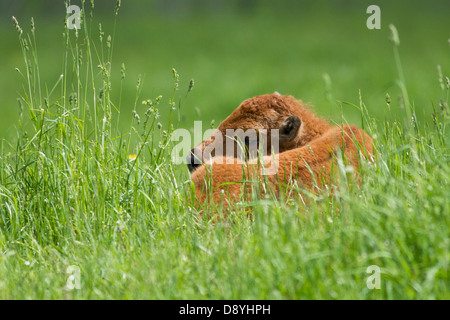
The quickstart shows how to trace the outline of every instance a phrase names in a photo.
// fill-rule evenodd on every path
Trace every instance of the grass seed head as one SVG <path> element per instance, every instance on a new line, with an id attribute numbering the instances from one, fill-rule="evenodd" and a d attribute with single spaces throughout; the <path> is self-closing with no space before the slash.
<path id="1" fill-rule="evenodd" d="M 16 29 L 19 33 L 19 35 L 22 35 L 23 31 L 19 24 L 17 19 L 13 16 L 12 17 L 13 23 Z"/>
<path id="2" fill-rule="evenodd" d="M 31 24 L 30 22 L 31 27 L 31 31 L 34 35 L 35 29 L 35 24 L 34 19 L 35 18 L 31 17 Z"/>
<path id="3" fill-rule="evenodd" d="M 440 65 L 437 65 L 438 76 L 438 80 L 441 88 L 443 90 L 445 90 L 444 79 L 442 72 L 442 70 Z"/>
<path id="4" fill-rule="evenodd" d="M 391 24 L 389 25 L 390 33 L 390 39 L 396 47 L 400 45 L 400 41 L 397 29 L 396 28 L 393 24 Z"/>
<path id="5" fill-rule="evenodd" d="M 386 92 L 386 96 L 385 100 L 388 107 L 390 107 L 391 101 L 390 95 L 387 93 Z"/>
<path id="6" fill-rule="evenodd" d="M 140 117 L 138 113 L 137 114 L 136 110 L 133 110 L 132 112 L 134 119 L 138 122 L 136 123 L 140 124 Z"/>
<path id="7" fill-rule="evenodd" d="M 188 92 L 189 92 L 193 89 L 194 85 L 194 79 L 191 79 L 189 83 Z"/>
<path id="8" fill-rule="evenodd" d="M 125 65 L 126 64 L 122 63 L 121 68 L 121 79 L 124 79 L 126 75 L 125 76 L 126 67 L 125 69 Z"/>
<path id="9" fill-rule="evenodd" d="M 115 8 L 115 14 L 117 17 L 121 4 L 121 0 L 117 0 Z"/>

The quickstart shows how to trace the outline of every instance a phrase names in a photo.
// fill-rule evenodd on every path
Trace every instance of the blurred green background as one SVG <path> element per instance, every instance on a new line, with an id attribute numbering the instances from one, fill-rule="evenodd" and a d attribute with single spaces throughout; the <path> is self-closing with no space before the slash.
<path id="1" fill-rule="evenodd" d="M 121 101 L 120 125 L 129 129 L 139 73 L 143 75 L 144 81 L 137 112 L 146 110 L 140 101 L 162 95 L 161 122 L 167 121 L 167 103 L 172 91 L 172 67 L 180 73 L 181 127 L 192 129 L 194 120 L 203 120 L 205 130 L 213 119 L 217 125 L 245 99 L 257 95 L 278 91 L 312 103 L 319 114 L 337 121 L 341 120 L 341 110 L 348 121 L 360 125 L 360 115 L 355 108 L 338 103 L 343 100 L 359 105 L 359 90 L 371 114 L 379 119 L 383 119 L 401 111 L 397 99 L 400 93 L 396 83 L 397 75 L 392 46 L 389 40 L 389 23 L 395 24 L 399 32 L 401 43 L 399 48 L 410 97 L 416 108 L 418 116 L 431 121 L 431 100 L 437 105 L 443 93 L 439 86 L 437 65 L 441 65 L 444 75 L 450 75 L 449 43 L 450 33 L 450 1 L 246 1 L 242 0 L 190 1 L 161 0 L 157 1 L 123 0 L 120 8 L 114 40 L 112 99 L 119 99 L 121 63 L 126 65 L 126 74 Z M 63 27 L 66 7 L 62 1 L 3 0 L 0 4 L 0 111 L 0 137 L 14 140 L 19 112 L 17 97 L 23 90 L 24 83 L 15 68 L 24 69 L 17 33 L 12 24 L 11 16 L 16 16 L 25 33 L 29 32 L 30 18 L 35 17 L 38 55 L 42 83 L 51 88 L 62 72 L 63 50 Z M 95 1 L 93 36 L 98 36 L 98 23 L 101 22 L 105 36 L 113 32 L 115 1 Z M 366 26 L 367 6 L 377 4 L 381 9 L 381 30 L 369 30 Z M 194 89 L 186 98 L 185 93 L 191 78 L 195 79 Z M 385 99 L 387 92 L 392 98 L 391 111 L 386 107 Z M 81 0 L 70 3 L 80 5 Z"/>

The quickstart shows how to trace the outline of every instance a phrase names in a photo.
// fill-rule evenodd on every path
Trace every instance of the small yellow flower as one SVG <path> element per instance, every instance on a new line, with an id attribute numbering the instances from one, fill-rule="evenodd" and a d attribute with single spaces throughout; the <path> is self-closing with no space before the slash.
<path id="1" fill-rule="evenodd" d="M 129 160 L 132 161 L 136 159 L 137 157 L 137 155 L 135 154 L 129 154 L 128 157 Z"/>

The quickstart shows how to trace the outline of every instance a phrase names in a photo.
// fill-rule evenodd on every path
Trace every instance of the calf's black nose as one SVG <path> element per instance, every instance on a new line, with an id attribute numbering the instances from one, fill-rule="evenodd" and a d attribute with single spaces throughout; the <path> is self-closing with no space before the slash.
<path id="1" fill-rule="evenodd" d="M 186 159 L 186 161 L 188 168 L 191 173 L 199 166 L 200 166 L 201 162 L 200 159 L 201 159 L 197 154 L 198 152 L 194 147 L 189 153 Z"/>

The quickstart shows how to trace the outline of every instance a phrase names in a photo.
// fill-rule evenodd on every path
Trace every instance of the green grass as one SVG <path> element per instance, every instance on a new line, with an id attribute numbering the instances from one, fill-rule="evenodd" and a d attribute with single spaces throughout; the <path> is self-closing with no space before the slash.
<path id="1" fill-rule="evenodd" d="M 304 18 L 315 27 L 312 33 L 299 18 L 276 19 L 263 12 L 246 19 L 228 13 L 214 18 L 197 15 L 204 24 L 196 24 L 188 17 L 165 21 L 156 17 L 150 25 L 137 18 L 134 25 L 121 21 L 105 23 L 103 41 L 99 40 L 97 20 L 88 18 L 79 34 L 65 30 L 64 42 L 46 41 L 51 50 L 41 44 L 39 26 L 34 33 L 26 29 L 20 36 L 25 64 L 15 61 L 8 66 L 19 68 L 23 76 L 18 94 L 22 108 L 16 136 L 3 140 L 0 153 L 0 299 L 449 299 L 450 223 L 449 109 L 448 104 L 449 88 L 444 77 L 440 88 L 436 64 L 440 64 L 445 77 L 449 69 L 445 30 L 437 29 L 425 47 L 416 44 L 430 35 L 408 33 L 409 19 L 399 20 L 400 48 L 390 43 L 387 22 L 378 34 L 364 30 L 366 16 L 353 13 L 341 17 L 325 12 Z M 275 199 L 252 201 L 252 219 L 247 217 L 244 206 L 237 207 L 225 222 L 203 219 L 189 201 L 191 189 L 186 167 L 171 164 L 169 135 L 176 126 L 189 127 L 197 116 L 194 107 L 199 107 L 204 125 L 225 118 L 244 98 L 276 90 L 315 102 L 321 114 L 337 122 L 347 121 L 358 124 L 374 137 L 377 153 L 375 164 L 363 166 L 361 186 L 349 186 L 343 177 L 340 190 L 331 197 L 325 192 L 310 196 L 306 205 L 294 200 L 284 203 Z M 381 267 L 381 288 L 370 290 L 366 284 L 369 265 Z M 355 22 L 364 26 L 356 32 L 360 45 L 342 44 L 340 33 L 353 29 Z M 69 265 L 80 269 L 81 289 L 68 290 Z M 134 34 L 151 26 L 152 39 L 144 41 Z M 43 27 L 42 35 L 52 34 L 53 24 Z M 187 94 L 189 78 L 195 78 L 194 90 Z M 424 20 L 436 26 L 445 25 L 440 19 Z M 136 85 L 138 73 L 147 71 L 143 81 Z M 122 58 L 126 61 L 125 79 L 121 73 Z M 424 62 L 417 66 L 411 62 L 421 56 Z M 386 92 L 393 98 L 389 107 L 386 103 Z M 320 16 L 325 23 L 312 23 Z M 333 80 L 325 82 L 324 72 Z M 108 34 L 114 37 L 108 46 Z"/>

